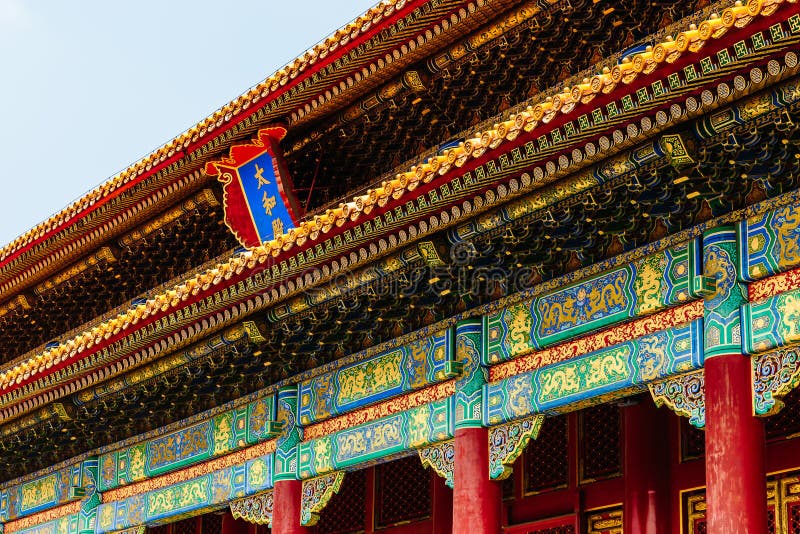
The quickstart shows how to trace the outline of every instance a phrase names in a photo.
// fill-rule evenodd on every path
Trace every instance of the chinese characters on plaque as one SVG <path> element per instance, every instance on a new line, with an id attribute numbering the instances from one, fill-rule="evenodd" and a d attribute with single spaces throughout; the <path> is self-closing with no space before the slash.
<path id="1" fill-rule="evenodd" d="M 291 188 L 291 184 L 280 149 L 279 142 L 287 132 L 280 126 L 259 130 L 258 137 L 250 143 L 231 147 L 229 157 L 206 164 L 206 173 L 217 176 L 224 185 L 225 222 L 245 247 L 257 246 L 278 236 L 296 225 L 300 215 L 300 210 Z"/>

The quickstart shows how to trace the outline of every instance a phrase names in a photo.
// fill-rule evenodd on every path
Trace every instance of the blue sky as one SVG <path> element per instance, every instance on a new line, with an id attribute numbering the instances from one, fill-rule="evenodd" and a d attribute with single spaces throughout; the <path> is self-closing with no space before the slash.
<path id="1" fill-rule="evenodd" d="M 378 0 L 218 0 L 73 0 L 0 0 L 0 225 L 0 247 L 218 108 L 375 4 Z"/>

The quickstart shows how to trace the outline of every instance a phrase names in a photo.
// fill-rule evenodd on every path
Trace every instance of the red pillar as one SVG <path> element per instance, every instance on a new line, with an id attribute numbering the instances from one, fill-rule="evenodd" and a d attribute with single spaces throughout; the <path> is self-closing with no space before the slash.
<path id="1" fill-rule="evenodd" d="M 623 462 L 624 484 L 623 532 L 642 534 L 665 534 L 670 532 L 669 469 L 669 456 L 667 428 L 668 424 L 666 411 L 657 409 L 649 397 L 641 396 L 622 408 L 624 440 Z"/>
<path id="2" fill-rule="evenodd" d="M 272 534 L 304 534 L 310 532 L 308 528 L 300 525 L 302 485 L 302 481 L 298 480 L 280 480 L 275 482 L 273 493 L 273 505 Z"/>
<path id="3" fill-rule="evenodd" d="M 750 358 L 742 355 L 724 355 L 705 359 L 706 440 L 707 524 L 709 534 L 767 534 L 767 519 L 765 465 L 765 441 L 763 421 L 753 416 L 751 366 Z"/>
<path id="4" fill-rule="evenodd" d="M 455 457 L 453 507 L 453 534 L 470 534 L 499 533 L 501 528 L 502 490 L 500 483 L 490 480 L 488 471 L 489 461 L 488 428 L 462 428 L 455 431 Z"/>
<path id="5" fill-rule="evenodd" d="M 432 519 L 433 525 L 432 530 L 432 534 L 449 534 L 453 532 L 453 490 L 446 485 L 445 479 L 432 472 L 431 471 L 432 485 L 432 496 L 433 500 L 432 513 Z"/>

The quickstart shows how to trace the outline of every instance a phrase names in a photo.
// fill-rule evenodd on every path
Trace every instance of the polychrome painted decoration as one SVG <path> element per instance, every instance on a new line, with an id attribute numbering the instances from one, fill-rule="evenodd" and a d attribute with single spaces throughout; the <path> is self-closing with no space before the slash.
<path id="1" fill-rule="evenodd" d="M 300 400 L 298 410 L 299 419 L 302 425 L 307 425 L 407 392 L 422 388 L 448 378 L 448 363 L 452 361 L 453 347 L 452 330 L 445 330 L 382 353 L 367 360 L 321 375 L 300 383 L 299 388 Z"/>
<path id="2" fill-rule="evenodd" d="M 587 401 L 623 393 L 629 388 L 636 388 L 665 377 L 699 368 L 703 365 L 702 336 L 702 320 L 696 320 L 684 326 L 667 329 L 557 364 L 544 367 L 487 385 L 485 389 L 485 402 L 484 423 L 489 427 L 538 413 L 559 413 L 578 406 Z"/>
<path id="3" fill-rule="evenodd" d="M 309 478 L 335 471 L 365 464 L 371 461 L 430 445 L 453 437 L 453 402 L 450 398 L 427 404 L 350 428 L 339 431 L 333 434 L 304 442 L 299 444 L 299 474 L 301 478 Z"/>
<path id="4" fill-rule="evenodd" d="M 5 522 L 64 504 L 76 498 L 70 498 L 70 487 L 82 487 L 84 478 L 81 462 L 58 469 L 41 477 L 8 487 L 0 491 L 0 521 Z"/>
<path id="5" fill-rule="evenodd" d="M 753 391 L 754 395 L 754 414 L 760 416 L 773 415 L 781 410 L 785 404 L 781 399 L 800 384 L 800 349 L 793 347 L 756 356 L 752 358 Z"/>
<path id="6" fill-rule="evenodd" d="M 273 423 L 276 419 L 276 400 L 275 396 L 266 396 L 251 402 L 247 406 L 247 443 L 251 444 L 274 437 L 275 430 Z M 237 446 L 241 446 L 241 441 L 237 438 Z M 237 425 L 241 423 L 237 419 Z"/>
<path id="7" fill-rule="evenodd" d="M 800 205 L 790 204 L 776 210 L 752 217 L 739 223 L 738 231 L 741 255 L 740 274 L 745 281 L 752 281 L 773 275 L 800 266 Z"/>
<path id="8" fill-rule="evenodd" d="M 45 477 L 36 479 L 21 485 L 18 491 L 18 511 L 20 515 L 25 515 L 57 505 L 68 493 L 70 478 L 68 470 L 62 470 Z"/>
<path id="9" fill-rule="evenodd" d="M 704 296 L 704 358 L 742 353 L 742 325 L 740 308 L 746 301 L 746 289 L 739 279 L 737 271 L 739 258 L 735 231 L 733 227 L 723 226 L 706 231 L 703 236 L 704 266 L 706 276 L 715 281 L 715 290 Z"/>
<path id="10" fill-rule="evenodd" d="M 699 239 L 688 242 L 648 256 L 635 262 L 586 279 L 544 295 L 506 307 L 487 316 L 488 332 L 488 348 L 485 364 L 494 364 L 514 358 L 590 331 L 594 331 L 628 319 L 657 312 L 700 296 L 701 252 Z"/>
<path id="11" fill-rule="evenodd" d="M 298 388 L 293 385 L 283 387 L 278 391 L 277 400 L 277 420 L 282 430 L 281 434 L 277 437 L 276 442 L 274 478 L 276 481 L 283 480 L 295 480 L 297 471 L 298 445 L 303 438 L 303 429 L 297 424 Z"/>
<path id="12" fill-rule="evenodd" d="M 250 402 L 244 406 L 226 411 L 206 420 L 118 451 L 107 453 L 100 456 L 100 490 L 104 491 L 166 473 L 222 455 L 271 437 L 270 427 L 275 418 L 274 395 Z"/>
<path id="13" fill-rule="evenodd" d="M 589 279 L 533 300 L 531 307 L 533 322 L 531 332 L 531 338 L 536 348 L 559 342 L 578 334 L 629 318 L 634 316 L 636 303 L 634 286 L 635 272 L 630 265 Z"/>
<path id="14" fill-rule="evenodd" d="M 742 322 L 744 351 L 748 354 L 755 354 L 800 342 L 800 290 L 791 290 L 777 295 L 756 303 L 749 303 L 742 306 L 743 318 Z"/>
<path id="15" fill-rule="evenodd" d="M 278 237 L 296 225 L 302 213 L 293 191 L 278 142 L 286 135 L 286 129 L 279 126 L 260 129 L 257 137 L 251 143 L 231 146 L 229 157 L 206 164 L 206 172 L 212 176 L 217 176 L 223 184 L 225 219 L 227 225 L 243 246 L 252 248 Z"/>
<path id="16" fill-rule="evenodd" d="M 482 358 L 485 328 L 483 320 L 467 319 L 456 324 L 456 359 L 463 368 L 461 373 L 456 382 L 455 405 L 455 428 L 476 428 L 481 426 L 482 418 L 483 386 L 488 380 L 488 370 L 482 363 Z"/>
<path id="17" fill-rule="evenodd" d="M 79 514 L 75 513 L 28 528 L 17 531 L 17 534 L 73 534 L 78 533 Z"/>
<path id="18" fill-rule="evenodd" d="M 228 502 L 272 487 L 273 455 L 267 455 L 211 472 L 197 477 L 128 497 L 114 502 L 104 503 L 98 507 L 95 532 L 99 534 L 134 527 L 139 525 L 150 524 L 171 520 L 186 514 L 196 514 L 208 509 L 216 508 Z"/>

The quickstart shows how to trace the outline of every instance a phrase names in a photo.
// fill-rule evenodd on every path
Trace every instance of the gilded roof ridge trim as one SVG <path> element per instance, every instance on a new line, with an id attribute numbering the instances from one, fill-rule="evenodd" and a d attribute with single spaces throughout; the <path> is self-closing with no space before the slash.
<path id="1" fill-rule="evenodd" d="M 296 105 L 302 105 L 302 101 L 298 103 L 283 102 L 281 99 L 296 92 L 300 93 L 312 85 L 308 83 L 313 69 L 308 68 L 302 77 L 298 77 L 296 73 L 287 84 L 276 86 L 269 107 L 265 104 L 256 106 L 256 104 L 268 96 L 270 88 L 265 88 L 262 92 L 256 91 L 263 85 L 267 85 L 272 77 L 243 94 L 237 99 L 225 105 L 231 109 L 215 122 L 211 121 L 207 127 L 200 128 L 205 123 L 199 123 L 196 127 L 201 129 L 190 140 L 183 143 L 183 148 L 178 147 L 177 151 L 168 152 L 166 159 L 162 157 L 160 163 L 156 162 L 152 167 L 146 167 L 144 172 L 140 171 L 135 179 L 147 179 L 187 159 L 192 160 L 207 154 L 209 146 L 217 147 L 229 143 L 231 139 L 223 139 L 219 136 L 205 136 L 217 128 L 217 133 L 226 136 L 235 128 L 254 120 L 259 121 L 258 115 L 265 111 L 269 113 L 271 109 L 279 108 L 285 103 L 290 107 Z M 441 26 L 446 29 L 470 19 L 470 15 L 480 10 L 492 10 L 494 5 L 501 4 L 510 0 L 404 0 L 409 6 L 402 5 L 399 0 L 385 1 L 372 9 L 384 9 L 380 6 L 392 4 L 395 8 L 388 7 L 378 16 L 373 16 L 371 23 L 351 31 L 350 36 L 339 40 L 340 44 L 332 43 L 326 56 L 320 55 L 316 58 L 312 58 L 307 62 L 301 62 L 298 68 L 302 71 L 305 65 L 314 65 L 316 59 L 324 59 L 328 56 L 328 62 L 312 72 L 322 72 L 323 78 L 332 73 L 325 74 L 325 69 L 331 70 L 334 56 L 349 50 L 350 56 L 360 48 L 367 41 L 363 41 L 355 48 L 356 39 L 375 39 L 383 34 L 366 35 L 370 32 L 376 32 L 379 27 L 385 32 L 388 28 L 402 27 L 403 20 L 407 20 L 422 9 L 423 13 L 426 6 L 440 6 L 444 3 L 458 9 L 458 20 L 454 20 L 451 15 L 449 23 L 446 17 L 435 21 L 433 28 Z M 4 250 L 12 245 L 0 249 L 0 281 L 4 278 L 3 274 L 10 267 L 17 267 L 22 269 L 22 273 L 15 277 L 15 283 L 20 283 L 28 277 L 27 269 L 23 264 L 20 268 L 17 264 L 28 260 L 30 255 L 36 253 L 42 253 L 36 248 L 54 240 L 64 240 L 66 236 L 65 232 L 75 228 L 74 221 L 65 221 L 61 220 L 54 228 L 47 229 L 45 233 L 36 237 L 36 241 L 29 246 L 25 245 L 25 249 L 18 254 L 11 253 L 14 257 L 9 259 Z M 356 83 L 367 82 L 363 74 L 365 67 L 369 66 L 368 72 L 383 68 L 397 59 L 401 59 L 414 52 L 405 50 L 406 45 L 401 43 L 393 48 L 390 48 L 399 43 L 384 42 L 387 52 L 383 59 L 379 58 L 371 63 L 365 66 L 360 70 L 344 71 L 334 75 L 342 78 L 336 86 L 336 80 L 330 80 L 334 84 L 327 88 L 336 92 L 337 86 L 343 90 Z M 91 211 L 87 208 L 77 215 L 78 219 L 83 221 L 95 214 L 97 210 Z M 68 207 L 36 227 L 28 233 L 60 216 Z M 144 165 L 146 157 L 131 165 L 124 173 L 136 166 Z M 101 209 L 107 205 L 105 194 L 99 197 L 104 203 L 97 209 Z M 128 188 L 115 192 L 113 196 L 127 194 Z M 47 255 L 34 261 L 44 261 L 51 263 L 50 257 Z M 316 94 L 311 94 L 301 97 L 304 102 L 313 98 Z M 565 0 L 536 0 L 540 2 L 557 3 Z M 98 190 L 106 185 L 117 177 L 115 177 L 97 187 Z M 169 143 L 174 144 L 178 139 L 177 137 L 162 147 L 168 147 Z M 400 17 L 399 10 L 408 7 Z M 344 69 L 348 62 L 344 62 L 340 68 Z M 364 79 L 359 82 L 359 71 Z M 136 181 L 132 186 L 138 186 L 141 181 Z M 97 232 L 92 232 L 93 238 L 97 238 Z M 84 196 L 87 197 L 97 191 L 93 191 Z M 83 236 L 80 241 L 85 241 L 87 236 Z M 444 30 L 436 34 L 445 35 Z M 393 9 L 392 13 L 386 14 L 389 9 Z M 351 47 L 347 47 L 348 43 L 354 43 Z M 3 291 L 0 291 L 0 299 L 3 295 Z M 353 77 L 357 80 L 351 84 Z M 219 111 L 225 111 L 225 106 Z M 336 69 L 341 70 L 337 64 Z M 28 234 L 23 234 L 20 239 Z M 148 158 L 157 152 L 153 152 Z M 382 22 L 383 26 L 377 24 Z M 339 58 L 335 57 L 337 63 Z M 287 100 L 294 97 L 289 96 Z"/>
<path id="2" fill-rule="evenodd" d="M 268 77 L 187 130 L 110 178 L 47 219 L 22 234 L 0 249 L 0 263 L 4 262 L 21 249 L 42 238 L 95 204 L 129 183 L 133 179 L 154 169 L 174 158 L 193 142 L 199 139 L 201 131 L 205 129 L 210 131 L 220 127 L 237 115 L 293 82 L 302 74 L 330 56 L 347 49 L 349 44 L 406 8 L 415 4 L 415 0 L 380 0 L 380 2 L 292 60 Z M 484 5 L 490 0 L 474 0 L 479 5 Z"/>
<path id="3" fill-rule="evenodd" d="M 134 221 L 140 216 L 141 212 L 152 208 L 166 197 L 173 195 L 179 190 L 197 183 L 203 174 L 199 170 L 195 170 L 159 188 L 133 204 L 121 210 L 115 215 L 89 232 L 49 254 L 37 260 L 27 268 L 16 274 L 12 275 L 0 284 L 0 298 L 6 298 L 21 284 L 43 274 L 48 275 L 62 263 L 71 259 L 101 235 L 118 226 Z"/>

